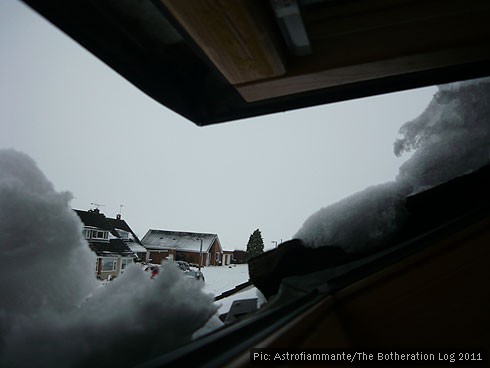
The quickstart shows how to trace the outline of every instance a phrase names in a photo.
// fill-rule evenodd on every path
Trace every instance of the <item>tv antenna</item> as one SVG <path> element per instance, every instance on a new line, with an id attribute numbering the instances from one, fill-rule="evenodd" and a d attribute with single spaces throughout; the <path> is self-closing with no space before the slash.
<path id="1" fill-rule="evenodd" d="M 120 209 L 119 213 L 122 217 L 122 207 L 126 207 L 122 204 L 119 205 Z"/>
<path id="2" fill-rule="evenodd" d="M 99 210 L 99 207 L 105 206 L 105 205 L 92 202 L 91 201 L 91 205 L 95 206 L 97 210 L 98 208 Z"/>

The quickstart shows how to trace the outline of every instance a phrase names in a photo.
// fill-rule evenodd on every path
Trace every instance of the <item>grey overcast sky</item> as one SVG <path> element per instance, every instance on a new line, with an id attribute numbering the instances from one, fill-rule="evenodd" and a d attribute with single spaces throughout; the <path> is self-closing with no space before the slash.
<path id="1" fill-rule="evenodd" d="M 400 126 L 421 113 L 435 92 L 433 87 L 327 105 L 200 128 L 152 100 L 25 5 L 15 0 L 0 0 L 0 148 L 14 148 L 32 157 L 57 190 L 73 192 L 72 208 L 88 210 L 93 202 L 103 204 L 100 211 L 114 217 L 123 203 L 122 215 L 141 238 L 149 228 L 217 233 L 225 250 L 245 249 L 249 235 L 257 228 L 261 229 L 266 248 L 272 248 L 272 241 L 289 240 L 312 213 L 368 186 L 393 180 L 405 158 L 396 158 L 393 153 L 393 144 Z"/>

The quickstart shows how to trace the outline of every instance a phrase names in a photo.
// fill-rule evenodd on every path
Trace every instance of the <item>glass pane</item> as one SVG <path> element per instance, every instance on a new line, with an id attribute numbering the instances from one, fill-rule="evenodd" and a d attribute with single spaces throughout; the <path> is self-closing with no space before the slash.
<path id="1" fill-rule="evenodd" d="M 105 271 L 111 271 L 115 270 L 115 266 L 116 262 L 115 258 L 106 258 L 102 260 L 102 270 Z"/>

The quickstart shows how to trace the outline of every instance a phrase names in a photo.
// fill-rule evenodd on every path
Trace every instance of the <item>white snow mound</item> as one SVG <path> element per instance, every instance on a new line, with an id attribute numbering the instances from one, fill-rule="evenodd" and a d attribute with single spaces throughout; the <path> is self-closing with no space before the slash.
<path id="1" fill-rule="evenodd" d="M 95 257 L 82 235 L 82 224 L 69 205 L 70 193 L 57 193 L 32 160 L 24 154 L 11 150 L 0 150 L 0 256 L 2 260 L 0 287 L 2 298 L 0 306 L 0 366 L 31 367 L 78 366 L 104 367 L 113 366 L 126 367 L 134 365 L 190 341 L 193 333 L 203 326 L 216 311 L 212 296 L 203 293 L 201 284 L 187 278 L 173 265 L 165 265 L 157 278 L 153 280 L 139 267 L 132 265 L 118 278 L 104 287 L 95 279 Z"/>

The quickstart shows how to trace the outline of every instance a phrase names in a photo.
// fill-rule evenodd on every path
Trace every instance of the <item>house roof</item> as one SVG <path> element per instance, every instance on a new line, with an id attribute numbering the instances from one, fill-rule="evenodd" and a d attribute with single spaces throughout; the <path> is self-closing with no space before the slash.
<path id="1" fill-rule="evenodd" d="M 124 220 L 116 218 L 108 218 L 109 217 L 106 218 L 109 224 L 115 229 L 117 229 L 129 232 L 130 233 L 132 233 L 132 231 L 128 224 Z"/>
<path id="2" fill-rule="evenodd" d="M 114 229 L 113 225 L 107 221 L 107 219 L 104 214 L 101 213 L 96 210 L 82 211 L 84 210 L 74 210 L 80 218 L 84 225 L 94 227 L 101 229 L 110 231 Z"/>
<path id="3" fill-rule="evenodd" d="M 95 252 L 97 256 L 102 257 L 113 257 L 118 256 L 131 257 L 135 256 L 133 252 L 126 243 L 119 239 L 111 239 L 110 242 L 89 242 L 89 246 L 91 250 Z"/>
<path id="4" fill-rule="evenodd" d="M 132 252 L 137 253 L 146 253 L 147 251 L 147 249 L 141 245 L 137 243 L 133 242 L 130 242 L 126 243 L 129 248 L 130 248 Z"/>
<path id="5" fill-rule="evenodd" d="M 133 237 L 136 242 L 141 244 L 141 242 L 139 239 L 124 219 L 123 219 L 116 217 L 115 219 L 113 218 L 106 218 L 108 223 L 114 228 L 112 229 L 122 230 L 130 233 Z M 119 235 L 117 234 L 113 234 L 117 236 Z"/>
<path id="6" fill-rule="evenodd" d="M 202 239 L 202 248 L 203 252 L 208 252 L 216 239 L 220 248 L 222 248 L 217 234 L 185 232 L 150 229 L 143 238 L 142 242 L 145 247 L 149 249 L 161 250 L 166 249 L 173 249 L 181 251 L 198 252 L 200 251 L 201 241 Z"/>
<path id="7" fill-rule="evenodd" d="M 109 231 L 115 236 L 119 238 L 119 234 L 114 230 L 122 230 L 131 233 L 136 243 L 142 244 L 141 242 L 134 232 L 126 222 L 126 221 L 120 218 L 111 218 L 107 217 L 102 213 L 97 210 L 91 210 L 87 211 L 79 210 L 74 210 L 80 218 L 84 225 L 94 227 L 105 230 Z"/>
<path id="8" fill-rule="evenodd" d="M 356 1 L 332 0 L 255 1 L 243 0 L 219 2 L 213 0 L 189 1 L 174 0 L 122 1 L 103 0 L 93 1 L 23 0 L 137 87 L 157 101 L 199 125 L 205 125 L 372 95 L 490 75 L 490 26 L 490 2 L 483 0 L 468 1 L 456 0 L 441 1 L 373 0 Z"/>

